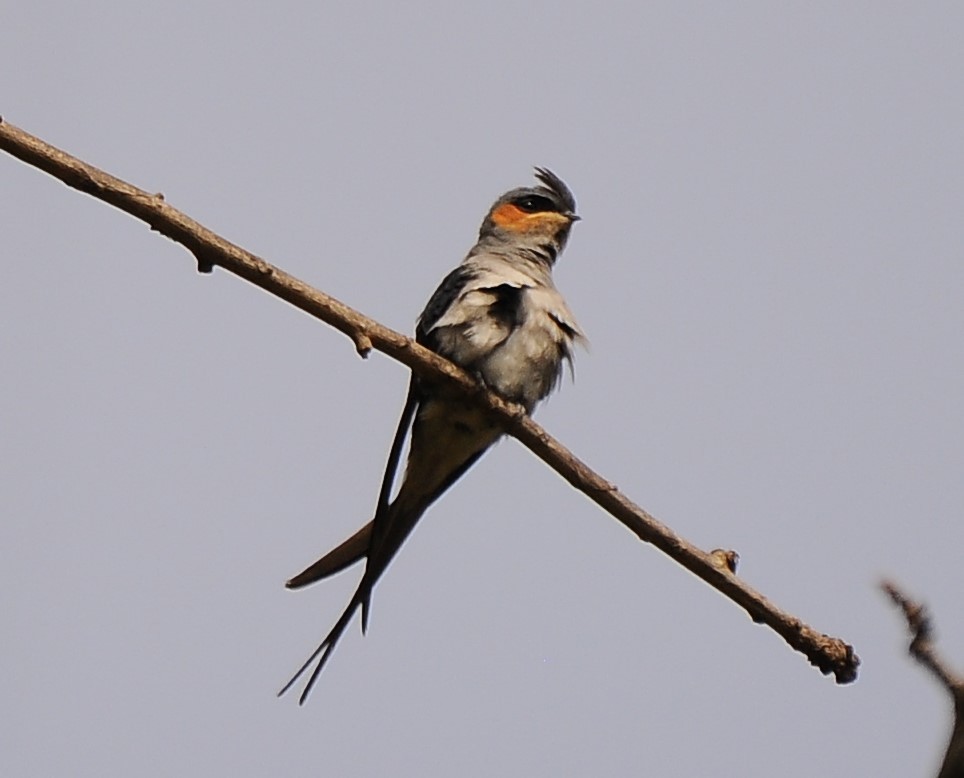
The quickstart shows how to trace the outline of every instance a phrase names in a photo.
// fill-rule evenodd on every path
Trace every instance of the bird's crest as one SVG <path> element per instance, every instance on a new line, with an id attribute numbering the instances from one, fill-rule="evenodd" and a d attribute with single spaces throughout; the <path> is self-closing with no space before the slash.
<path id="1" fill-rule="evenodd" d="M 560 178 L 547 168 L 539 167 L 535 167 L 536 177 L 542 185 L 541 187 L 563 203 L 569 212 L 575 213 L 576 209 L 576 204 L 574 196 L 568 187 Z"/>

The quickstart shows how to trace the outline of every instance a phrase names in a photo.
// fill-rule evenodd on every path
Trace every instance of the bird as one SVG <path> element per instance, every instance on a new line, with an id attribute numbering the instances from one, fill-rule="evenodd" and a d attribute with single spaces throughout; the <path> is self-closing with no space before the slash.
<path id="1" fill-rule="evenodd" d="M 539 185 L 512 189 L 496 199 L 482 222 L 477 241 L 461 263 L 443 279 L 416 321 L 415 341 L 457 364 L 502 398 L 522 406 L 528 414 L 559 385 L 567 364 L 571 374 L 574 345 L 586 345 L 586 338 L 552 279 L 552 269 L 568 240 L 572 225 L 579 220 L 574 197 L 567 185 L 548 168 L 536 167 L 534 173 Z M 365 558 L 364 573 L 348 605 L 326 637 L 279 692 L 284 695 L 315 663 L 298 701 L 303 704 L 357 610 L 361 609 L 361 629 L 366 634 L 373 589 L 423 513 L 501 437 L 503 431 L 475 403 L 413 374 L 383 476 L 373 519 L 341 544 L 285 583 L 288 589 L 298 589 L 328 577 Z M 404 475 L 395 497 L 391 498 L 398 466 L 407 438 L 410 446 Z"/>

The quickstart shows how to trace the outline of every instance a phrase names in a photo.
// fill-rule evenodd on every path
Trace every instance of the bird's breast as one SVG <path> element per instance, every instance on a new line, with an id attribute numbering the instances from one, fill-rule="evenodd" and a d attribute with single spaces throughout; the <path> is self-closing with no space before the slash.
<path id="1" fill-rule="evenodd" d="M 568 336 L 543 307 L 526 305 L 519 323 L 498 346 L 480 362 L 479 371 L 488 386 L 507 399 L 520 403 L 530 410 L 551 391 L 558 381 L 564 360 L 569 352 Z"/>

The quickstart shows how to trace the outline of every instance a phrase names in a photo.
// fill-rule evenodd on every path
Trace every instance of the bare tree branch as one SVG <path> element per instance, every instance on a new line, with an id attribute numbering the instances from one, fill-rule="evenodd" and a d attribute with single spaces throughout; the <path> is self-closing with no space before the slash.
<path id="1" fill-rule="evenodd" d="M 909 647 L 909 653 L 935 676 L 951 695 L 954 703 L 955 720 L 952 734 L 938 778 L 961 778 L 964 774 L 964 678 L 954 672 L 938 655 L 933 645 L 933 627 L 930 616 L 925 606 L 910 599 L 892 582 L 885 581 L 880 584 L 882 589 L 903 612 L 912 638 Z"/>
<path id="2" fill-rule="evenodd" d="M 753 621 L 770 626 L 794 649 L 806 655 L 811 663 L 843 685 L 856 679 L 859 660 L 851 645 L 838 638 L 819 633 L 799 619 L 778 608 L 702 550 L 682 538 L 619 492 L 616 486 L 594 472 L 526 415 L 520 406 L 510 404 L 485 389 L 463 370 L 411 340 L 367 317 L 226 240 L 169 206 L 161 194 L 150 194 L 85 163 L 0 119 L 0 148 L 28 164 L 35 166 L 74 188 L 106 202 L 146 222 L 153 229 L 185 246 L 196 258 L 200 272 L 210 272 L 216 264 L 279 297 L 349 336 L 362 357 L 374 348 L 398 360 L 423 377 L 452 386 L 484 407 L 507 433 L 517 438 L 565 479 L 625 525 L 642 540 L 652 544 L 747 611 Z"/>

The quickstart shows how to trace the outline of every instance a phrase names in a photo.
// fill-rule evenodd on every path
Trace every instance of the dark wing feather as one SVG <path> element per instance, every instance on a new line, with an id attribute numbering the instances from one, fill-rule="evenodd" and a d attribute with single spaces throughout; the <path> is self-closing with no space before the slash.
<path id="1" fill-rule="evenodd" d="M 477 272 L 472 268 L 460 264 L 446 276 L 432 295 L 418 319 L 416 327 L 416 341 L 434 350 L 430 330 L 457 299 L 465 287 L 477 277 Z"/>

